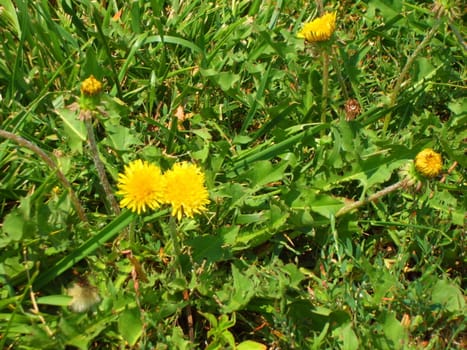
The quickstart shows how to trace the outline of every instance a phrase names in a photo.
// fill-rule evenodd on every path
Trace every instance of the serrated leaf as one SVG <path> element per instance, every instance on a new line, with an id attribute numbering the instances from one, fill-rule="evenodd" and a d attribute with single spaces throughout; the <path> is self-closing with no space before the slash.
<path id="1" fill-rule="evenodd" d="M 223 91 L 227 91 L 233 88 L 237 82 L 238 81 L 240 80 L 240 75 L 230 72 L 219 72 L 213 69 L 202 69 L 201 72 L 203 75 L 212 79 L 218 84 Z"/>
<path id="2" fill-rule="evenodd" d="M 271 210 L 263 212 L 262 218 L 268 219 L 264 221 L 266 226 L 259 229 L 254 229 L 251 231 L 245 231 L 238 235 L 236 239 L 237 247 L 233 247 L 234 250 L 240 249 L 244 249 L 248 247 L 255 247 L 265 242 L 277 233 L 281 227 L 285 224 L 290 214 L 282 211 L 278 206 L 271 205 Z"/>
<path id="3" fill-rule="evenodd" d="M 377 184 L 383 183 L 389 180 L 395 170 L 399 168 L 408 161 L 405 159 L 395 159 L 395 157 L 386 157 L 379 155 L 364 160 L 362 160 L 353 164 L 353 168 L 351 173 L 331 179 L 323 188 L 323 190 L 329 190 L 336 185 L 355 180 L 359 181 L 364 188 L 370 188 Z"/>
<path id="4" fill-rule="evenodd" d="M 233 289 L 228 301 L 224 306 L 223 309 L 224 312 L 228 313 L 243 309 L 249 302 L 254 295 L 255 291 L 254 285 L 251 279 L 246 276 L 234 265 L 232 265 Z"/>
<path id="5" fill-rule="evenodd" d="M 201 263 L 205 258 L 207 262 L 215 262 L 228 259 L 231 255 L 230 251 L 223 247 L 224 242 L 223 238 L 219 236 L 206 235 L 202 236 L 196 237 L 187 241 L 187 245 L 191 247 L 193 251 L 192 257 L 194 261 Z"/>
<path id="6" fill-rule="evenodd" d="M 141 141 L 136 137 L 133 134 L 129 128 L 119 125 L 106 124 L 106 130 L 108 134 L 104 142 L 114 149 L 120 151 L 128 151 L 131 146 L 141 144 Z"/>
<path id="7" fill-rule="evenodd" d="M 278 181 L 283 179 L 285 169 L 287 168 L 288 164 L 287 162 L 283 162 L 276 166 L 273 166 L 270 161 L 259 161 L 254 164 L 254 166 L 244 175 L 245 179 L 251 182 L 251 186 L 257 189 L 262 187 L 267 184 Z"/>

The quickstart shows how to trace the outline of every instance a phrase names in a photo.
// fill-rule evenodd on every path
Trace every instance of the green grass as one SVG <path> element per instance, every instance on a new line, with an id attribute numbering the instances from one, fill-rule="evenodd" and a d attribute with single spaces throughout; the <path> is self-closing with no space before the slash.
<path id="1" fill-rule="evenodd" d="M 11 349 L 395 349 L 460 349 L 466 347 L 465 304 L 466 161 L 465 150 L 467 115 L 464 26 L 461 1 L 442 1 L 446 10 L 437 17 L 430 2 L 383 0 L 324 2 L 326 11 L 337 11 L 337 29 L 328 47 L 307 44 L 295 36 L 303 23 L 318 16 L 317 4 L 301 1 L 18 1 L 4 0 L 0 2 L 0 37 L 4 47 L 0 54 L 0 248 L 0 348 Z M 124 166 L 136 158 L 151 161 L 167 171 L 175 161 L 192 161 L 204 169 L 211 200 L 206 213 L 178 222 L 175 242 L 168 208 L 138 216 L 125 211 L 114 215 L 91 154 L 85 123 L 77 118 L 81 82 L 92 74 L 105 84 L 99 111 L 92 121 L 100 156 L 113 191 Z M 421 189 L 388 187 L 402 180 L 399 170 L 425 148 L 432 148 L 444 157 L 441 175 L 423 182 Z M 96 287 L 101 301 L 85 313 L 75 313 L 68 306 L 67 289 L 75 282 L 85 281 Z M 346 120 L 344 105 L 349 98 L 357 99 L 362 111 L 354 120 Z M 323 99 L 323 49 L 330 50 L 328 95 Z M 177 115 L 186 119 L 177 124 Z"/>

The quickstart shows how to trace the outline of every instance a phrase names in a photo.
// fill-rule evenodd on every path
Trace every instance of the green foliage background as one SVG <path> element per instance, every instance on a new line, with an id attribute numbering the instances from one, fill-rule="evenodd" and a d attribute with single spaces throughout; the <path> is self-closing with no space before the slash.
<path id="1" fill-rule="evenodd" d="M 302 1 L 51 1 L 0 0 L 0 37 L 4 46 L 0 54 L 0 127 L 33 143 L 50 155 L 70 182 L 86 212 L 88 222 L 79 219 L 68 192 L 57 179 L 56 172 L 29 149 L 2 138 L 0 145 L 0 298 L 0 348 L 13 349 L 112 349 L 116 348 L 167 349 L 363 349 L 452 349 L 465 347 L 465 249 L 467 102 L 465 96 L 465 28 L 461 2 L 383 0 L 324 2 L 326 11 L 337 11 L 337 27 L 332 44 L 326 122 L 322 123 L 322 49 L 295 37 L 302 24 L 318 15 L 316 4 Z M 86 128 L 71 106 L 78 100 L 80 82 L 92 74 L 104 83 L 101 110 L 106 111 L 93 120 L 100 153 L 112 186 L 128 161 L 145 158 L 167 170 L 175 160 L 191 160 L 205 169 L 211 200 L 208 213 L 179 224 L 182 277 L 176 273 L 173 244 L 168 234 L 169 212 L 164 210 L 138 217 L 124 211 L 119 217 L 111 213 L 88 150 Z M 443 155 L 444 166 L 442 175 L 425 183 L 420 191 L 400 189 L 344 215 L 335 215 L 349 203 L 364 199 L 399 180 L 398 170 L 428 146 Z M 97 287 L 102 301 L 87 313 L 75 313 L 67 308 L 66 288 L 81 276 Z M 361 105 L 361 114 L 347 122 L 343 105 L 352 97 Z M 446 11 L 435 13 L 433 5 L 442 5 Z M 396 82 L 407 67 L 399 90 Z"/>

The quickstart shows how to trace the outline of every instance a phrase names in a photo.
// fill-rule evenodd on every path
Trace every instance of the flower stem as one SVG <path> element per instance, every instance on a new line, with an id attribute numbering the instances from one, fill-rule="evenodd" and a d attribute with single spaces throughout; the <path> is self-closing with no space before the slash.
<path id="1" fill-rule="evenodd" d="M 105 170 L 104 165 L 101 160 L 99 154 L 96 141 L 92 124 L 92 120 L 89 115 L 86 115 L 86 113 L 83 113 L 83 118 L 85 122 L 86 127 L 88 136 L 88 141 L 92 158 L 98 173 L 99 179 L 106 195 L 107 199 L 111 206 L 113 211 L 116 215 L 120 215 L 120 209 L 118 204 L 114 196 L 109 182 Z"/>
<path id="2" fill-rule="evenodd" d="M 320 16 L 324 14 L 324 9 L 322 0 L 315 0 L 316 5 L 318 12 Z"/>
<path id="3" fill-rule="evenodd" d="M 326 123 L 327 103 L 328 99 L 329 81 L 329 54 L 327 50 L 327 48 L 323 48 L 322 54 L 323 60 L 323 73 L 322 90 L 321 113 L 321 123 L 324 124 Z M 326 130 L 324 129 L 322 130 L 321 131 L 321 137 L 325 136 L 325 134 Z"/>
<path id="4" fill-rule="evenodd" d="M 404 82 L 409 70 L 422 49 L 423 49 L 436 33 L 441 23 L 440 18 L 438 20 L 425 37 L 422 41 L 413 52 L 407 60 L 395 84 L 390 97 L 389 108 L 390 110 L 395 104 L 401 88 Z M 391 112 L 388 112 L 385 117 L 382 131 L 384 136 L 385 135 L 391 120 Z"/>
<path id="5" fill-rule="evenodd" d="M 342 208 L 336 213 L 336 217 L 342 216 L 353 210 L 358 208 L 370 202 L 372 202 L 388 194 L 397 190 L 402 187 L 406 184 L 406 180 L 404 179 L 377 192 L 365 199 L 350 203 Z"/>
<path id="6" fill-rule="evenodd" d="M 15 142 L 19 145 L 27 148 L 39 156 L 52 170 L 56 172 L 58 179 L 67 190 L 70 196 L 71 201 L 81 221 L 87 223 L 88 221 L 83 208 L 75 193 L 72 188 L 72 186 L 53 159 L 46 154 L 43 150 L 33 143 L 17 135 L 7 131 L 0 129 L 0 137 L 8 139 Z"/>
<path id="7" fill-rule="evenodd" d="M 176 221 L 175 217 L 171 215 L 169 221 L 169 232 L 170 236 L 173 246 L 175 254 L 175 261 L 177 266 L 177 270 L 181 273 L 181 263 L 180 259 L 181 255 L 181 250 L 180 243 L 178 239 Z"/>
<path id="8" fill-rule="evenodd" d="M 338 78 L 345 100 L 349 100 L 349 93 L 344 79 L 341 72 L 341 69 L 339 69 L 339 63 L 337 59 L 338 55 L 337 57 L 338 52 L 333 52 L 332 61 L 333 68 Z M 357 97 L 359 98 L 358 94 Z"/>

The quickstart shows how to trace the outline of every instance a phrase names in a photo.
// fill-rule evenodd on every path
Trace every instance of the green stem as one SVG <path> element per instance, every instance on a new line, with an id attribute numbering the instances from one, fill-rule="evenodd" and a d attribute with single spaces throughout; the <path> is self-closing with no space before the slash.
<path id="1" fill-rule="evenodd" d="M 315 0 L 316 6 L 319 14 L 321 17 L 324 13 L 324 8 L 322 0 Z"/>
<path id="2" fill-rule="evenodd" d="M 74 191 L 73 190 L 71 185 L 52 158 L 47 155 L 43 150 L 33 143 L 17 135 L 7 131 L 0 129 L 0 137 L 8 139 L 15 142 L 19 145 L 29 149 L 40 157 L 57 175 L 58 180 L 62 183 L 63 187 L 68 191 L 72 203 L 81 221 L 87 223 L 88 221 L 83 208 Z"/>
<path id="3" fill-rule="evenodd" d="M 349 95 L 345 81 L 342 75 L 338 60 L 337 59 L 337 55 L 335 51 L 333 53 L 332 62 L 334 71 L 335 71 L 339 81 L 345 100 L 349 100 Z M 357 96 L 359 100 L 359 96 Z"/>
<path id="4" fill-rule="evenodd" d="M 397 190 L 402 187 L 406 184 L 406 180 L 402 180 L 377 192 L 367 198 L 352 203 L 345 206 L 338 211 L 335 216 L 338 217 L 342 216 L 355 209 L 357 209 L 364 205 L 368 203 L 376 200 L 388 194 Z"/>
<path id="5" fill-rule="evenodd" d="M 106 195 L 107 199 L 111 206 L 113 211 L 116 215 L 120 215 L 120 209 L 118 204 L 113 194 L 113 192 L 107 177 L 104 166 L 100 158 L 92 124 L 92 119 L 89 113 L 84 112 L 82 119 L 84 119 L 87 131 L 88 137 L 88 141 L 92 158 L 98 173 L 99 179 Z"/>
<path id="6" fill-rule="evenodd" d="M 323 48 L 322 54 L 323 60 L 323 75 L 322 90 L 321 113 L 321 124 L 326 124 L 327 103 L 328 101 L 329 79 L 329 54 L 327 50 L 327 48 Z M 322 130 L 321 131 L 321 137 L 325 136 L 326 130 L 324 129 Z"/>
<path id="7" fill-rule="evenodd" d="M 177 267 L 177 271 L 178 269 L 181 273 L 181 263 L 180 259 L 181 255 L 181 249 L 179 240 L 178 240 L 176 220 L 174 216 L 170 215 L 169 226 L 169 232 L 170 236 L 173 246 L 175 254 L 175 259 Z"/>
<path id="8" fill-rule="evenodd" d="M 390 110 L 395 104 L 398 96 L 402 86 L 409 71 L 415 60 L 421 51 L 428 43 L 436 33 L 441 23 L 440 18 L 431 29 L 422 41 L 417 47 L 412 54 L 407 60 L 405 65 L 402 70 L 395 84 L 390 97 L 389 108 Z M 388 112 L 385 117 L 383 127 L 383 135 L 385 135 L 391 120 L 391 112 Z"/>

